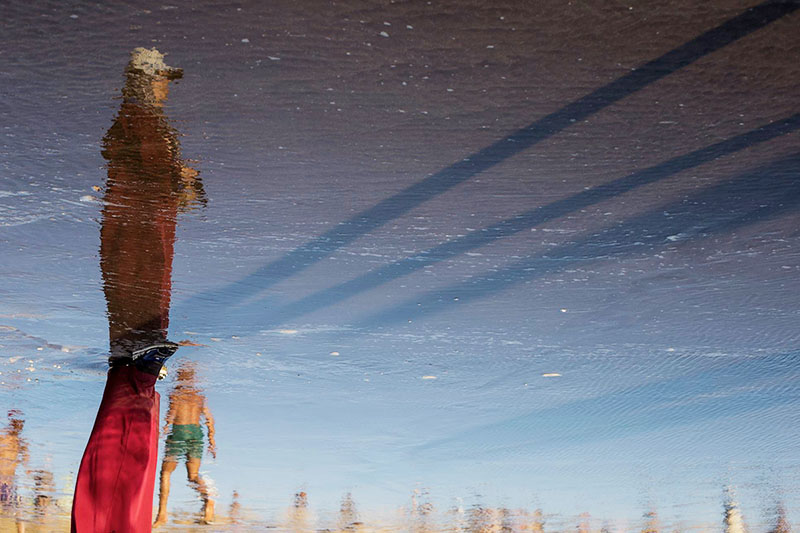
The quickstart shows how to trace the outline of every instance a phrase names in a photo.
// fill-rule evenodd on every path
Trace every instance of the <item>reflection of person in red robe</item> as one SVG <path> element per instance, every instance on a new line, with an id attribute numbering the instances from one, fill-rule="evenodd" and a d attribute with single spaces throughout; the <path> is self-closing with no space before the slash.
<path id="1" fill-rule="evenodd" d="M 78 474 L 72 513 L 72 532 L 150 532 L 158 440 L 159 395 L 153 388 L 164 362 L 179 346 L 166 340 L 170 299 L 171 275 L 176 218 L 179 209 L 204 196 L 197 172 L 181 163 L 177 133 L 169 125 L 161 107 L 167 96 L 169 81 L 180 77 L 183 72 L 166 66 L 160 52 L 137 47 L 132 53 L 119 114 L 104 138 L 103 155 L 109 163 L 102 222 L 100 257 L 108 310 L 111 351 L 109 361 L 111 365 L 102 401 Z"/>

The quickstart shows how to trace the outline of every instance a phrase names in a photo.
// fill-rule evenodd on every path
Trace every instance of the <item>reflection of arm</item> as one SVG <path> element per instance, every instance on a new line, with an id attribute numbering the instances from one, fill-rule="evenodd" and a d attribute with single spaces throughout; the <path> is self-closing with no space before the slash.
<path id="1" fill-rule="evenodd" d="M 176 409 L 175 406 L 175 402 L 173 398 L 170 398 L 169 406 L 168 411 L 165 418 L 165 422 L 162 430 L 162 434 L 166 434 L 168 432 L 169 428 L 173 423 L 175 417 L 175 413 Z"/>
<path id="2" fill-rule="evenodd" d="M 187 165 L 181 164 L 181 168 L 180 172 L 182 180 L 186 182 L 193 182 L 198 175 L 199 175 L 199 171 Z"/>
<path id="3" fill-rule="evenodd" d="M 214 419 L 205 401 L 203 403 L 202 414 L 205 418 L 207 428 L 208 432 L 209 452 L 214 457 L 216 457 L 216 449 L 215 436 Z"/>
<path id="4" fill-rule="evenodd" d="M 27 443 L 21 441 L 20 443 L 19 456 L 23 465 L 23 466 L 27 467 L 29 463 L 29 452 L 28 448 Z"/>
<path id="5" fill-rule="evenodd" d="M 207 202 L 205 193 L 202 182 L 199 177 L 199 171 L 182 163 L 181 162 L 180 173 L 180 185 L 179 206 L 184 209 L 190 209 L 199 205 L 204 206 Z"/>

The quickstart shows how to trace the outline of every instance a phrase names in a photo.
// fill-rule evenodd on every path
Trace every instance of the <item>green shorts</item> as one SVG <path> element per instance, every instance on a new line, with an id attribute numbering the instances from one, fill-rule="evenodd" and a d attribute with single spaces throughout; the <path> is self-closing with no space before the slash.
<path id="1" fill-rule="evenodd" d="M 171 433 L 168 436 L 165 443 L 165 458 L 172 457 L 177 458 L 183 456 L 190 458 L 202 458 L 204 441 L 204 435 L 201 426 L 197 424 L 187 424 L 185 425 L 173 425 Z"/>

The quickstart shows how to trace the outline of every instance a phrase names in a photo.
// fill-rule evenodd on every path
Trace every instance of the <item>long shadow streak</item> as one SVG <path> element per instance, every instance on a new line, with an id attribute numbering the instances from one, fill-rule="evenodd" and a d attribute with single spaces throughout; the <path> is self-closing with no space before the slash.
<path id="1" fill-rule="evenodd" d="M 786 119 L 770 124 L 695 151 L 674 158 L 615 180 L 543 206 L 537 207 L 467 235 L 436 246 L 417 255 L 394 262 L 332 287 L 325 289 L 275 310 L 270 315 L 283 322 L 334 304 L 356 295 L 434 264 L 465 253 L 517 233 L 630 191 L 637 188 L 666 178 L 675 174 L 796 130 L 800 127 L 800 113 Z"/>
<path id="2" fill-rule="evenodd" d="M 579 263 L 621 257 L 652 254 L 655 249 L 676 246 L 686 241 L 726 232 L 797 209 L 800 204 L 800 152 L 765 166 L 754 169 L 722 183 L 704 190 L 684 200 L 665 205 L 612 227 L 608 227 L 579 241 L 558 246 L 544 255 L 520 260 L 498 271 L 419 296 L 360 321 L 356 326 L 362 328 L 374 328 L 415 319 L 463 305 L 526 281 L 556 272 Z"/>
<path id="3" fill-rule="evenodd" d="M 340 223 L 330 230 L 243 278 L 224 287 L 195 296 L 192 300 L 210 300 L 219 305 L 232 305 L 293 275 L 320 261 L 351 242 L 411 210 L 419 205 L 565 129 L 572 124 L 592 115 L 670 74 L 691 64 L 703 57 L 732 43 L 800 8 L 800 2 L 769 0 L 752 8 L 663 55 L 633 70 L 627 74 L 554 112 L 418 182 L 392 196 Z M 192 307 L 191 300 L 184 305 Z"/>
<path id="4" fill-rule="evenodd" d="M 535 409 L 516 417 L 467 429 L 445 438 L 431 441 L 409 450 L 416 456 L 438 454 L 473 459 L 478 455 L 490 455 L 496 459 L 501 451 L 524 453 L 528 457 L 553 448 L 623 437 L 711 420 L 730 417 L 764 409 L 797 404 L 796 396 L 781 391 L 781 385 L 797 380 L 799 353 L 795 351 L 766 357 L 736 358 L 734 365 L 729 357 L 707 362 L 707 366 L 688 374 L 619 390 L 596 397 L 578 400 L 554 407 Z"/>

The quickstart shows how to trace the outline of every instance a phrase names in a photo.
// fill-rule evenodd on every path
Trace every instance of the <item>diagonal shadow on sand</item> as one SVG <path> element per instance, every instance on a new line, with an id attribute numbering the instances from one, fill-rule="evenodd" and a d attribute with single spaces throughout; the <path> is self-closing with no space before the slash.
<path id="1" fill-rule="evenodd" d="M 577 264 L 584 264 L 593 261 L 651 255 L 658 250 L 714 235 L 721 235 L 749 225 L 795 211 L 800 207 L 800 152 L 746 172 L 707 188 L 683 200 L 664 205 L 593 233 L 580 240 L 560 245 L 541 254 L 520 260 L 497 271 L 420 295 L 366 318 L 355 325 L 358 328 L 376 328 L 413 320 L 468 304 L 473 301 Z"/>
<path id="2" fill-rule="evenodd" d="M 399 260 L 271 311 L 268 317 L 285 322 L 314 311 L 333 305 L 346 299 L 435 264 L 476 249 L 501 239 L 578 211 L 585 208 L 714 160 L 800 129 L 800 113 L 788 118 L 674 158 L 543 206 L 539 206 L 487 227 L 431 248 L 417 255 Z M 263 317 L 268 323 L 271 318 Z"/>
<path id="3" fill-rule="evenodd" d="M 219 288 L 195 295 L 181 305 L 182 309 L 190 309 L 198 303 L 213 302 L 215 307 L 228 307 L 255 295 L 277 283 L 302 271 L 379 227 L 399 217 L 425 202 L 441 194 L 594 114 L 671 74 L 797 10 L 800 6 L 800 2 L 768 0 L 751 8 L 680 46 L 634 69 L 627 74 L 544 117 L 416 183 L 340 223 L 337 226 L 241 279 Z"/>

